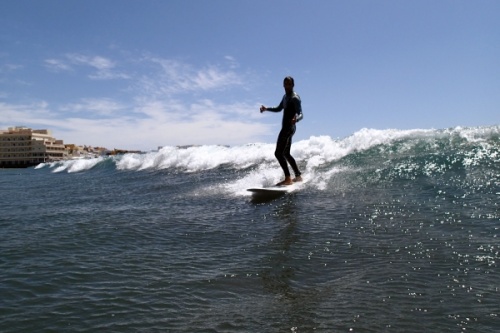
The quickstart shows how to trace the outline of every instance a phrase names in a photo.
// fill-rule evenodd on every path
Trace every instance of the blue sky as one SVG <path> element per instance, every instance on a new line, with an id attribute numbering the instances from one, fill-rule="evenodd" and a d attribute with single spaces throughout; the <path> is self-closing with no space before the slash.
<path id="1" fill-rule="evenodd" d="M 166 145 L 209 144 L 237 145 L 254 142 L 274 142 L 281 122 L 281 114 L 258 112 L 259 105 L 276 106 L 283 96 L 282 79 L 291 74 L 296 80 L 295 88 L 302 99 L 304 119 L 298 126 L 294 141 L 325 135 L 335 138 L 346 137 L 363 128 L 386 129 L 445 128 L 499 125 L 500 116 L 500 0 L 463 1 L 459 0 L 380 1 L 372 0 L 336 1 L 254 0 L 172 1 L 90 0 L 82 1 L 19 0 L 0 2 L 0 129 L 15 126 L 51 129 L 55 137 L 71 143 L 114 148 L 147 150 Z"/>

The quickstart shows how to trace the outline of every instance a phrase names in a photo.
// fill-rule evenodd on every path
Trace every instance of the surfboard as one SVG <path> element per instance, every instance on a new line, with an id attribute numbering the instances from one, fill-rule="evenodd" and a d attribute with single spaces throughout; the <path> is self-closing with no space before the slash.
<path id="1" fill-rule="evenodd" d="M 260 187 L 248 188 L 247 191 L 251 192 L 251 197 L 253 202 L 257 202 L 257 203 L 270 201 L 303 188 L 303 182 L 299 182 L 291 185 L 282 185 L 280 186 L 276 185 L 272 186 Z"/>
<path id="2" fill-rule="evenodd" d="M 272 194 L 287 193 L 292 191 L 293 189 L 289 188 L 294 185 L 289 185 L 291 186 L 274 186 L 270 187 L 250 188 L 246 190 L 248 191 L 257 194 Z"/>
<path id="3" fill-rule="evenodd" d="M 250 188 L 246 190 L 250 192 L 251 192 L 255 195 L 275 195 L 284 194 L 292 192 L 296 190 L 300 187 L 300 183 L 294 183 L 296 184 L 288 185 L 278 185 L 267 187 L 260 187 Z"/>

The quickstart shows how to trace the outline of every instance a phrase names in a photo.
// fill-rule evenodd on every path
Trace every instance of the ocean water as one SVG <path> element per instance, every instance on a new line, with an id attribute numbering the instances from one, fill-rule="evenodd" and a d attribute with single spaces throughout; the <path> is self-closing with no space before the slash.
<path id="1" fill-rule="evenodd" d="M 322 135 L 294 143 L 292 149 L 306 180 L 299 191 L 269 199 L 253 198 L 246 188 L 270 185 L 280 180 L 281 172 L 273 156 L 274 144 L 258 143 L 232 147 L 204 146 L 187 148 L 166 147 L 157 152 L 47 164 L 27 169 L 0 169 L 0 332 L 500 332 L 500 208 L 500 126 L 437 130 L 361 130 L 342 140 Z"/>

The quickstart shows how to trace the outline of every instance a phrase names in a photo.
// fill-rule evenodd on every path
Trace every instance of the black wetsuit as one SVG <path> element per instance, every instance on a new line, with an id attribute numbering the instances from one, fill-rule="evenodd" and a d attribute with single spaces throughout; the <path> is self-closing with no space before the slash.
<path id="1" fill-rule="evenodd" d="M 278 112 L 284 109 L 282 124 L 282 128 L 278 136 L 275 155 L 279 163 L 283 170 L 286 177 L 290 177 L 290 172 L 288 168 L 287 161 L 292 168 L 296 177 L 302 175 L 297 166 L 295 159 L 291 156 L 290 151 L 292 142 L 292 138 L 296 130 L 295 124 L 292 124 L 292 119 L 296 116 L 296 122 L 300 121 L 303 117 L 300 98 L 298 94 L 294 92 L 290 94 L 285 94 L 280 104 L 276 107 L 266 108 L 267 111 Z"/>

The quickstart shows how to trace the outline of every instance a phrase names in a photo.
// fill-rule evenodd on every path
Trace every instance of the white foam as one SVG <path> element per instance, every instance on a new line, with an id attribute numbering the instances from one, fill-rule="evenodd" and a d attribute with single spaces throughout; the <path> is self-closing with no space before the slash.
<path id="1" fill-rule="evenodd" d="M 448 129 L 441 132 L 445 135 L 449 135 L 450 136 L 457 135 L 467 140 L 467 141 L 476 143 L 479 142 L 484 142 L 487 138 L 500 135 L 500 126 L 476 127 L 462 127 L 458 126 L 458 127 Z"/>
<path id="2" fill-rule="evenodd" d="M 275 143 L 255 143 L 232 147 L 212 145 L 182 148 L 170 146 L 165 147 L 158 151 L 141 154 L 126 154 L 121 156 L 90 159 L 73 160 L 48 164 L 50 168 L 55 168 L 54 172 L 76 172 L 88 170 L 107 159 L 113 159 L 118 170 L 151 170 L 174 169 L 184 172 L 197 172 L 221 167 L 235 169 L 244 169 L 250 167 L 259 168 L 252 171 L 241 181 L 250 186 L 262 186 L 278 181 L 281 176 L 281 171 L 274 155 Z M 458 135 L 471 141 L 478 141 L 493 135 L 500 135 L 500 125 L 491 127 L 467 128 L 458 127 L 446 130 L 421 129 L 403 130 L 390 129 L 382 130 L 364 128 L 343 139 L 334 139 L 329 136 L 313 136 L 306 140 L 294 142 L 291 153 L 304 170 L 300 170 L 305 174 L 312 174 L 323 165 L 342 158 L 354 152 L 362 151 L 378 145 L 388 145 L 395 141 L 407 138 L 411 139 L 430 138 Z M 324 169 L 320 176 L 327 177 L 333 173 L 325 174 Z M 43 168 L 43 164 L 36 168 Z"/>
<path id="3" fill-rule="evenodd" d="M 53 173 L 57 173 L 65 171 L 69 173 L 79 172 L 88 170 L 92 168 L 103 161 L 105 157 L 97 157 L 99 158 L 66 160 L 67 161 L 53 162 L 48 164 L 50 168 L 54 168 Z"/>
<path id="4" fill-rule="evenodd" d="M 157 152 L 152 152 L 145 154 L 125 154 L 117 163 L 117 168 L 123 170 L 162 169 L 180 169 L 187 172 L 193 172 L 213 169 L 223 165 L 228 165 L 232 168 L 240 169 L 274 159 L 274 145 L 268 144 L 249 144 L 249 145 L 230 147 L 224 146 L 200 146 L 184 148 L 170 147 L 165 147 Z"/>
<path id="5" fill-rule="evenodd" d="M 232 147 L 211 145 L 190 147 L 186 148 L 166 147 L 157 152 L 152 152 L 145 154 L 126 154 L 117 161 L 117 168 L 123 170 L 164 169 L 179 169 L 189 172 L 193 172 L 213 169 L 225 165 L 232 168 L 241 169 L 264 163 L 276 163 L 274 155 L 275 143 L 256 143 Z M 363 129 L 342 140 L 335 140 L 328 136 L 314 136 L 306 140 L 295 142 L 292 147 L 292 154 L 298 161 L 307 161 L 307 167 L 312 169 L 331 161 L 339 159 L 355 151 L 360 151 L 379 144 L 388 143 L 394 140 L 418 133 L 425 133 L 429 131 L 419 130 L 408 131 L 388 130 L 375 130 Z"/>

